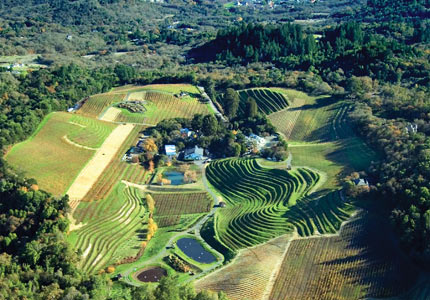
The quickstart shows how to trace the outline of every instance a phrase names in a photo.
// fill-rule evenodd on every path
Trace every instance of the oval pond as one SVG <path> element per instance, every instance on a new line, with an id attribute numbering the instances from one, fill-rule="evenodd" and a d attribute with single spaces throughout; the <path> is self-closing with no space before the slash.
<path id="1" fill-rule="evenodd" d="M 208 264 L 216 261 L 216 257 L 211 253 L 205 249 L 204 248 L 198 241 L 192 238 L 180 238 L 176 243 L 179 249 L 192 259 L 200 263 L 203 263 Z"/>
<path id="2" fill-rule="evenodd" d="M 160 267 L 151 267 L 140 270 L 136 277 L 139 281 L 144 282 L 157 282 L 163 277 L 167 275 L 167 271 L 164 269 Z"/>

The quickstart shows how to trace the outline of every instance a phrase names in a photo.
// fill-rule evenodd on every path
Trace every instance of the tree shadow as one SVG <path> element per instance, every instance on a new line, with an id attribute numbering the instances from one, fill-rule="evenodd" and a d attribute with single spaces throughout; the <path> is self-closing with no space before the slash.
<path id="1" fill-rule="evenodd" d="M 340 255 L 350 254 L 345 256 L 333 259 L 320 264 L 325 271 L 335 272 L 342 277 L 350 284 L 354 286 L 361 286 L 365 287 L 365 297 L 390 297 L 401 294 L 409 289 L 416 282 L 419 272 L 418 267 L 404 254 L 400 248 L 394 233 L 389 224 L 387 218 L 368 212 L 363 212 L 355 220 L 344 226 L 339 237 L 331 238 Z"/>
<path id="2" fill-rule="evenodd" d="M 336 96 L 331 96 L 329 97 L 319 97 L 315 99 L 315 103 L 313 104 L 307 104 L 301 105 L 303 106 L 289 108 L 290 111 L 304 110 L 319 109 L 336 103 L 341 101 L 342 100 L 340 97 Z"/>

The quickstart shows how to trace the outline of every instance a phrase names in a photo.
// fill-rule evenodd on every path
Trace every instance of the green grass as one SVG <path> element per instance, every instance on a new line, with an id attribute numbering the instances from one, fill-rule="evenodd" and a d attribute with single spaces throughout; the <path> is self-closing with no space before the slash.
<path id="1" fill-rule="evenodd" d="M 298 99 L 303 99 L 304 102 L 302 106 L 292 108 L 296 111 L 300 112 L 298 116 L 288 140 L 289 145 L 289 150 L 293 157 L 292 162 L 293 166 L 307 166 L 318 170 L 325 174 L 327 180 L 322 186 L 322 188 L 334 189 L 339 188 L 339 179 L 353 171 L 359 171 L 367 169 L 371 162 L 379 159 L 378 155 L 367 146 L 360 138 L 356 136 L 348 122 L 348 113 L 350 109 L 350 104 L 344 100 L 326 96 L 322 96 L 314 97 L 295 90 L 278 88 L 272 88 L 272 90 L 283 93 L 294 102 Z M 283 131 L 282 125 L 288 125 L 287 119 L 293 117 L 292 111 L 288 110 L 277 113 L 275 125 L 281 133 Z M 285 113 L 285 119 L 280 121 L 280 113 Z"/>
<path id="2" fill-rule="evenodd" d="M 27 177 L 35 178 L 41 188 L 56 195 L 60 195 L 64 193 L 81 170 L 94 154 L 94 151 L 77 147 L 66 142 L 63 137 L 71 133 L 77 132 L 83 128 L 69 123 L 73 115 L 61 112 L 49 114 L 42 122 L 36 131 L 34 135 L 27 140 L 14 146 L 5 158 L 13 167 L 24 172 Z"/>
<path id="3" fill-rule="evenodd" d="M 261 167 L 255 159 L 226 159 L 213 162 L 207 168 L 208 181 L 219 191 L 227 203 L 227 207 L 218 210 L 215 217 L 215 225 L 217 237 L 221 242 L 232 250 L 236 250 L 258 244 L 292 230 L 292 226 L 288 224 L 288 219 L 284 216 L 291 206 L 295 205 L 302 197 L 307 195 L 310 190 L 319 180 L 319 174 L 304 168 L 289 172 L 278 169 L 270 169 Z"/>
<path id="4" fill-rule="evenodd" d="M 144 239 L 146 235 L 146 215 L 144 206 L 142 200 L 143 195 L 140 190 L 131 187 L 127 187 L 123 184 L 118 184 L 107 198 L 103 200 L 101 206 L 94 202 L 89 203 L 81 202 L 80 207 L 82 212 L 82 206 L 87 210 L 91 210 L 93 205 L 97 208 L 92 215 L 84 220 L 84 226 L 72 232 L 69 236 L 69 241 L 73 243 L 75 249 L 81 249 L 83 256 L 79 266 L 84 270 L 90 273 L 94 273 L 106 266 L 114 263 L 125 257 L 135 256 L 140 248 L 140 244 Z M 76 219 L 80 216 L 74 215 Z"/>

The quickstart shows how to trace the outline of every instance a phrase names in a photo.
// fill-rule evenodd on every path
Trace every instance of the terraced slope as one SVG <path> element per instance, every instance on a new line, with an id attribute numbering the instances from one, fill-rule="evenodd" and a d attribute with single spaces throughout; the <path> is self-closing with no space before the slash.
<path id="1" fill-rule="evenodd" d="M 311 170 L 302 168 L 289 172 L 277 169 L 269 169 L 261 167 L 255 159 L 226 159 L 213 162 L 207 167 L 207 176 L 210 183 L 220 192 L 227 202 L 227 207 L 217 211 L 215 224 L 218 238 L 221 242 L 232 250 L 236 250 L 258 244 L 292 230 L 293 228 L 286 216 L 287 211 L 299 200 L 306 195 L 319 179 L 319 175 Z"/>
<path id="2" fill-rule="evenodd" d="M 247 101 L 250 96 L 255 99 L 260 112 L 268 115 L 269 114 L 282 110 L 289 106 L 288 98 L 282 93 L 273 91 L 269 89 L 263 88 L 257 89 L 250 89 L 238 91 L 239 96 L 241 100 L 240 103 L 240 110 L 243 111 L 245 107 Z"/>
<path id="3" fill-rule="evenodd" d="M 356 209 L 353 205 L 344 202 L 341 197 L 339 191 L 334 191 L 325 195 L 321 195 L 321 193 L 316 193 L 309 196 L 305 197 L 288 211 L 285 216 L 288 218 L 289 222 L 295 226 L 299 235 L 302 236 L 310 236 L 318 233 L 321 234 L 335 234 L 344 221 L 348 220 L 351 215 Z"/>
<path id="4" fill-rule="evenodd" d="M 113 194 L 103 201 L 102 205 L 97 206 L 92 218 L 86 218 L 84 226 L 74 232 L 71 238 L 76 249 L 80 249 L 83 253 L 80 265 L 83 270 L 93 273 L 104 267 L 105 265 L 113 263 L 126 256 L 135 255 L 138 250 L 133 250 L 134 247 L 139 245 L 138 234 L 138 230 L 144 229 L 143 220 L 142 218 L 145 214 L 145 209 L 141 199 L 142 195 L 140 190 L 122 185 L 118 185 Z M 87 203 L 88 208 L 96 203 Z"/>

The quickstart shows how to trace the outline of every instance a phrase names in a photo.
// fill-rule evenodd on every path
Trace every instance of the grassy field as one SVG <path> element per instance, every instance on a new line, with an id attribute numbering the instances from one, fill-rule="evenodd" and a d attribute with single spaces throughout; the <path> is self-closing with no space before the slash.
<path id="1" fill-rule="evenodd" d="M 407 290 L 414 282 L 418 273 L 407 259 L 400 251 L 387 224 L 383 223 L 378 216 L 373 216 L 363 212 L 353 221 L 344 226 L 339 236 L 330 237 L 301 239 L 293 241 L 282 264 L 281 271 L 275 283 L 269 298 L 274 300 L 295 299 L 348 299 L 378 298 L 394 296 Z"/>
<path id="2" fill-rule="evenodd" d="M 254 98 L 258 106 L 259 112 L 263 113 L 267 115 L 285 109 L 289 104 L 287 97 L 282 93 L 265 88 L 258 88 L 254 89 L 249 89 L 238 91 L 240 99 L 240 103 L 239 110 L 243 112 L 246 106 L 247 101 L 249 97 Z"/>
<path id="3" fill-rule="evenodd" d="M 379 159 L 377 154 L 373 151 L 359 138 L 355 135 L 348 123 L 348 112 L 351 105 L 342 100 L 325 96 L 313 97 L 299 91 L 277 88 L 272 89 L 283 93 L 293 102 L 291 108 L 269 115 L 269 118 L 279 131 L 288 138 L 289 150 L 292 155 L 292 163 L 296 166 L 305 166 L 313 168 L 325 173 L 327 180 L 321 188 L 334 189 L 339 187 L 339 179 L 350 172 L 364 170 L 370 165 L 371 161 Z"/>
<path id="4" fill-rule="evenodd" d="M 41 188 L 57 195 L 63 194 L 71 184 L 80 171 L 94 154 L 94 151 L 78 147 L 67 142 L 63 137 L 68 136 L 80 143 L 92 146 L 99 146 L 110 132 L 115 126 L 87 118 L 66 113 L 59 112 L 48 115 L 39 127 L 35 134 L 27 140 L 14 146 L 8 154 L 6 158 L 9 163 L 16 168 L 25 172 L 26 176 L 34 178 L 37 180 Z M 78 122 L 81 126 L 71 123 Z"/>
<path id="5" fill-rule="evenodd" d="M 289 208 L 306 195 L 319 180 L 319 174 L 307 169 L 299 169 L 289 172 L 277 169 L 262 168 L 255 159 L 227 159 L 213 162 L 207 168 L 207 176 L 209 181 L 221 194 L 227 203 L 227 207 L 217 211 L 215 225 L 218 239 L 225 245 L 234 251 L 261 243 L 285 233 L 293 229 L 285 215 Z"/>
<path id="6" fill-rule="evenodd" d="M 98 202 L 84 203 L 80 204 L 79 209 L 74 213 L 74 218 L 82 220 L 84 226 L 70 233 L 69 238 L 73 245 L 83 253 L 80 265 L 82 269 L 91 273 L 97 272 L 105 266 L 117 262 L 124 257 L 135 256 L 140 248 L 140 243 L 144 240 L 146 229 L 145 221 L 147 216 L 142 199 L 143 195 L 141 191 L 131 187 L 127 187 L 123 184 L 117 184 L 110 195 L 104 199 Z M 83 214 L 84 211 L 92 211 L 91 214 Z"/>

